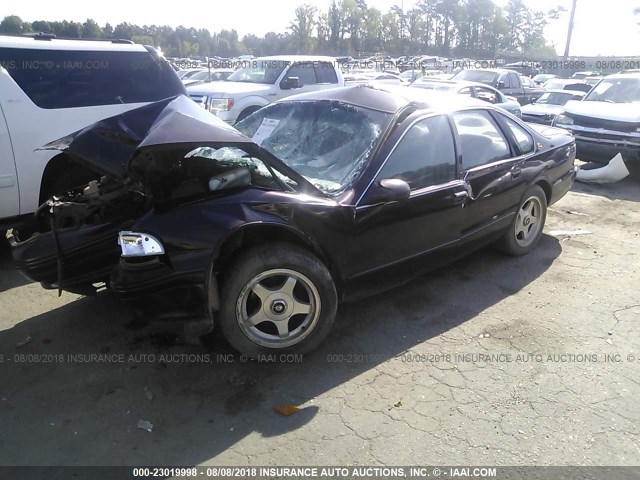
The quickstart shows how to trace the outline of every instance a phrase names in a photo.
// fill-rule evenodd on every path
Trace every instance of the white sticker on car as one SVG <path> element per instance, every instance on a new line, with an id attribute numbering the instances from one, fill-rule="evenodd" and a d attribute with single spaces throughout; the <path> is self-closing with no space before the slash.
<path id="1" fill-rule="evenodd" d="M 270 136 L 278 125 L 279 124 L 279 120 L 264 118 L 261 124 L 252 138 L 253 142 L 258 145 L 262 145 L 263 141 Z"/>

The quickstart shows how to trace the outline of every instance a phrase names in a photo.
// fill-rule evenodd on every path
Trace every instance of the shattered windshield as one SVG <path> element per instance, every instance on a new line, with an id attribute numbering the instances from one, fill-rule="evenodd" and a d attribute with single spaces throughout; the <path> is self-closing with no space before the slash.
<path id="1" fill-rule="evenodd" d="M 612 103 L 631 103 L 640 102 L 640 78 L 614 78 L 610 79 L 605 79 L 596 85 L 584 99 L 584 101 L 600 101 Z"/>
<path id="2" fill-rule="evenodd" d="M 259 61 L 252 61 L 247 66 L 236 71 L 227 78 L 228 81 L 264 84 L 275 84 L 282 72 L 289 63 L 288 62 L 273 60 L 263 60 Z"/>
<path id="3" fill-rule="evenodd" d="M 334 195 L 343 191 L 359 176 L 367 162 L 370 154 L 392 115 L 357 107 L 340 102 L 327 100 L 325 101 L 294 101 L 273 104 L 260 110 L 236 125 L 238 130 L 252 139 L 297 172 L 324 193 Z"/>

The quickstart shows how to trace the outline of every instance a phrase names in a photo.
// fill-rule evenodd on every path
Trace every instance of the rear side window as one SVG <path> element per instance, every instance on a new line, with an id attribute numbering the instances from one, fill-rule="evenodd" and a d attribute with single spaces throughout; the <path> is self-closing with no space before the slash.
<path id="1" fill-rule="evenodd" d="M 333 65 L 327 62 L 318 62 L 315 67 L 318 84 L 337 84 L 338 82 L 337 74 Z"/>
<path id="2" fill-rule="evenodd" d="M 309 85 L 313 85 L 318 83 L 316 77 L 315 70 L 312 63 L 300 63 L 292 66 L 290 68 L 286 74 L 286 77 L 298 77 L 300 82 L 302 86 Z"/>
<path id="3" fill-rule="evenodd" d="M 0 53 L 0 63 L 8 72 L 18 85 L 37 106 L 47 109 L 68 108 L 103 105 L 151 102 L 185 93 L 184 87 L 169 63 L 162 59 L 156 60 L 149 52 L 41 50 L 1 48 Z"/>
<path id="4" fill-rule="evenodd" d="M 515 139 L 517 143 L 521 154 L 526 154 L 532 152 L 534 148 L 534 144 L 533 139 L 529 133 L 520 126 L 510 119 L 503 116 L 506 124 L 513 134 Z"/>
<path id="5" fill-rule="evenodd" d="M 459 136 L 463 168 L 466 170 L 510 158 L 510 151 L 506 141 L 498 127 L 488 113 L 484 111 L 465 111 L 454 113 L 454 120 Z"/>

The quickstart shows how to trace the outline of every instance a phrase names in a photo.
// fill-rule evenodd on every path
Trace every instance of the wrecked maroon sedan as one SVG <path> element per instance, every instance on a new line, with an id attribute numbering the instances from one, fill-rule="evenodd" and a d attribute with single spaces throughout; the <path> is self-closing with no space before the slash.
<path id="1" fill-rule="evenodd" d="M 89 293 L 104 284 L 147 315 L 204 318 L 212 328 L 214 324 L 237 350 L 251 356 L 278 351 L 309 352 L 325 338 L 333 325 L 338 302 L 368 295 L 406 281 L 492 242 L 511 255 L 523 255 L 534 249 L 543 231 L 547 207 L 566 194 L 574 179 L 575 142 L 570 134 L 556 128 L 529 126 L 504 111 L 473 99 L 438 97 L 418 89 L 386 89 L 358 86 L 302 94 L 268 105 L 231 128 L 183 96 L 152 104 L 102 121 L 45 147 L 63 150 L 69 158 L 94 170 L 101 179 L 49 199 L 39 210 L 31 226 L 7 233 L 18 269 L 47 288 Z"/>

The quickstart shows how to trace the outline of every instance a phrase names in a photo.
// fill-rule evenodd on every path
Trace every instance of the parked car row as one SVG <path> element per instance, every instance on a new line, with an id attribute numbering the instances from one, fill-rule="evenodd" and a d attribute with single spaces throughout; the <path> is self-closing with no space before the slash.
<path id="1" fill-rule="evenodd" d="M 224 81 L 236 70 L 228 68 L 220 69 L 222 68 L 214 69 L 203 69 L 199 68 L 197 69 L 178 71 L 177 73 L 184 85 L 188 86 L 216 81 Z"/>
<path id="2" fill-rule="evenodd" d="M 571 100 L 580 100 L 587 94 L 583 92 L 567 90 L 549 90 L 542 94 L 539 98 L 529 105 L 522 107 L 522 119 L 528 122 L 551 125 L 555 122 L 556 117 L 564 112 L 564 105 Z"/>
<path id="3" fill-rule="evenodd" d="M 521 117 L 521 107 L 517 100 L 513 97 L 508 97 L 498 90 L 483 83 L 463 81 L 433 79 L 428 77 L 422 77 L 411 84 L 411 88 L 419 88 L 444 93 L 464 95 L 479 99 L 499 107 L 518 117 Z"/>
<path id="4" fill-rule="evenodd" d="M 527 77 L 523 77 L 513 70 L 501 69 L 467 69 L 459 72 L 452 77 L 452 80 L 463 80 L 477 82 L 486 84 L 500 91 L 504 94 L 514 98 L 522 105 L 526 105 L 541 95 L 543 90 L 531 83 Z M 526 86 L 523 82 L 527 82 Z"/>

